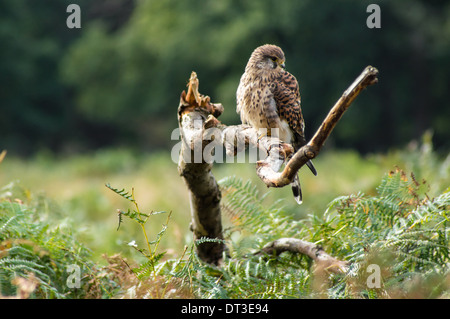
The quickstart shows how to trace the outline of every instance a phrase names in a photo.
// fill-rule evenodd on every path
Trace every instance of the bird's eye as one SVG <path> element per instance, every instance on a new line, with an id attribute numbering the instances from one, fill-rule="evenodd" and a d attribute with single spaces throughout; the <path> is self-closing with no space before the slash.
<path id="1" fill-rule="evenodd" d="M 277 58 L 275 57 L 271 57 L 271 60 L 274 62 L 278 61 L 277 60 Z"/>

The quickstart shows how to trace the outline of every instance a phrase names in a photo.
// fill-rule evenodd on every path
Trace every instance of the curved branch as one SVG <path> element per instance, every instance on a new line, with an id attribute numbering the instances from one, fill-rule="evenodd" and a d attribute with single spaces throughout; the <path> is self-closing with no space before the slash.
<path id="1" fill-rule="evenodd" d="M 335 273 L 346 273 L 348 269 L 348 263 L 337 259 L 331 256 L 324 251 L 321 246 L 295 238 L 281 238 L 268 244 L 259 252 L 257 254 L 279 255 L 283 252 L 287 252 L 298 253 L 306 255 L 315 261 L 318 268 Z"/>

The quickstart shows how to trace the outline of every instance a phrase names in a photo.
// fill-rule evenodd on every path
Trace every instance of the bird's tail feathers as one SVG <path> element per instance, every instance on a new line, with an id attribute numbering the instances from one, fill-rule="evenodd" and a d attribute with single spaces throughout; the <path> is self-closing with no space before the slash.
<path id="1" fill-rule="evenodd" d="M 306 164 L 314 175 L 317 176 L 317 172 L 312 162 L 311 161 L 310 159 L 307 163 L 306 161 Z"/>
<path id="2" fill-rule="evenodd" d="M 297 174 L 296 173 L 294 180 L 291 185 L 294 197 L 296 201 L 299 205 L 302 204 L 302 193 L 299 178 Z"/>

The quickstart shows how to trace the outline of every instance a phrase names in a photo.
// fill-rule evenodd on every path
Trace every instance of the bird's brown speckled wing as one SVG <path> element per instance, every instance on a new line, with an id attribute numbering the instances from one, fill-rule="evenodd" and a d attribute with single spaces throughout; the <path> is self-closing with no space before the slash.
<path id="1" fill-rule="evenodd" d="M 277 84 L 274 90 L 274 98 L 276 102 L 278 113 L 281 120 L 285 120 L 288 124 L 292 131 L 294 136 L 293 147 L 297 150 L 306 143 L 304 132 L 304 122 L 301 109 L 301 98 L 300 98 L 298 82 L 294 76 L 288 72 L 283 71 L 275 82 Z"/>

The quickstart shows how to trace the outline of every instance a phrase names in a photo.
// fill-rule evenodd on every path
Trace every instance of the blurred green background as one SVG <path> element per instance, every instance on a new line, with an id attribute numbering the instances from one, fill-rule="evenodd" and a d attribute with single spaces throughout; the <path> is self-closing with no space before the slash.
<path id="1" fill-rule="evenodd" d="M 396 165 L 428 180 L 432 196 L 449 187 L 450 113 L 450 2 L 437 0 L 377 1 L 381 9 L 381 29 L 368 29 L 366 7 L 374 1 L 352 0 L 317 1 L 307 0 L 207 0 L 203 1 L 149 0 L 144 1 L 122 0 L 1 0 L 0 5 L 0 149 L 9 152 L 0 166 L 0 186 L 13 182 L 0 190 L 31 201 L 44 199 L 47 214 L 61 214 L 77 225 L 83 239 L 100 256 L 102 252 L 112 253 L 131 249 L 125 244 L 138 238 L 139 231 L 126 224 L 117 232 L 116 208 L 123 208 L 124 202 L 103 185 L 108 183 L 117 188 L 134 188 L 142 210 L 173 211 L 168 242 L 161 244 L 179 253 L 190 240 L 188 195 L 174 163 L 170 160 L 170 150 L 178 141 L 171 140 L 171 133 L 177 126 L 177 109 L 181 91 L 185 89 L 191 71 L 196 71 L 200 81 L 200 92 L 223 104 L 226 112 L 219 118 L 226 124 L 239 124 L 239 119 L 235 111 L 235 91 L 253 48 L 266 43 L 278 44 L 285 51 L 287 68 L 299 81 L 307 137 L 311 137 L 337 99 L 368 64 L 380 69 L 379 83 L 362 92 L 339 123 L 327 142 L 325 150 L 315 161 L 319 177 L 300 171 L 305 203 L 299 207 L 293 200 L 289 188 L 271 190 L 268 201 L 284 198 L 285 209 L 296 217 L 323 213 L 330 201 L 338 196 L 360 192 L 373 192 L 381 177 Z M 254 184 L 266 191 L 255 175 L 254 164 L 216 164 L 213 171 L 217 179 L 232 175 L 254 180 Z M 72 3 L 80 4 L 82 29 L 68 29 L 66 7 Z M 162 220 L 154 224 L 154 232 L 159 231 Z"/>
<path id="2" fill-rule="evenodd" d="M 275 43 L 283 48 L 287 58 L 287 68 L 299 81 L 308 137 L 316 130 L 332 105 L 366 65 L 376 66 L 380 72 L 379 83 L 362 94 L 342 120 L 328 143 L 338 148 L 350 148 L 364 153 L 378 151 L 401 146 L 420 136 L 428 129 L 433 129 L 433 141 L 436 148 L 448 152 L 450 135 L 450 4 L 446 1 L 377 1 L 381 9 L 381 29 L 369 29 L 366 25 L 368 1 L 257 0 L 187 1 L 164 0 L 152 1 L 112 0 L 58 1 L 3 0 L 0 5 L 0 107 L 0 147 L 16 154 L 29 155 L 44 149 L 66 153 L 75 153 L 106 147 L 125 146 L 148 152 L 171 148 L 170 132 L 177 127 L 176 110 L 180 95 L 193 69 L 199 74 L 201 92 L 224 104 L 225 112 L 220 119 L 227 124 L 237 124 L 239 120 L 235 112 L 235 92 L 247 61 L 254 48 L 265 43 Z M 81 9 L 81 29 L 68 29 L 66 8 L 69 3 L 78 3 Z"/>

